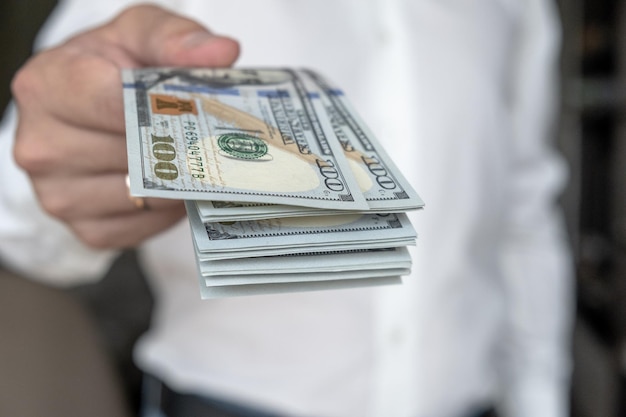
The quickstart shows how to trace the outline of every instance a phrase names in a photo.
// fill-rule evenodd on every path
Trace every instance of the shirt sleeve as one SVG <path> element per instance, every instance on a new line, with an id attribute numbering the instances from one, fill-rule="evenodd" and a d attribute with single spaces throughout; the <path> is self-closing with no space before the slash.
<path id="1" fill-rule="evenodd" d="M 573 294 L 572 263 L 557 198 L 563 187 L 566 177 L 565 165 L 555 152 L 550 139 L 555 137 L 555 116 L 558 81 L 558 55 L 560 44 L 559 24 L 553 2 L 541 0 L 530 0 L 522 6 L 516 60 L 512 62 L 511 117 L 512 126 L 511 179 L 504 244 L 501 252 L 507 308 L 503 374 L 505 391 L 501 395 L 504 415 L 512 417 L 532 416 L 537 417 L 559 416 L 564 417 L 568 415 L 570 363 L 570 334 L 573 318 Z"/>

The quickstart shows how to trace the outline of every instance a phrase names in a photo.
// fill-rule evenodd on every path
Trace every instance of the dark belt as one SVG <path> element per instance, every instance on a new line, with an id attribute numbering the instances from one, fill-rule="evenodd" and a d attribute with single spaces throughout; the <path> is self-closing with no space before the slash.
<path id="1" fill-rule="evenodd" d="M 216 398 L 182 393 L 175 391 L 159 380 L 146 374 L 145 381 L 146 385 L 151 385 L 151 389 L 158 391 L 158 398 L 156 402 L 163 413 L 168 417 L 287 417 L 284 415 L 280 415 Z M 469 415 L 473 417 L 498 417 L 490 408 L 489 410 L 478 411 Z"/>
<path id="2" fill-rule="evenodd" d="M 155 378 L 147 377 L 151 379 L 150 383 L 154 387 L 158 385 L 160 393 L 158 403 L 159 408 L 168 417 L 285 417 L 262 410 L 215 398 L 177 392 Z"/>
<path id="3" fill-rule="evenodd" d="M 490 409 L 483 409 L 479 411 L 476 411 L 469 415 L 467 416 L 470 417 L 498 417 L 498 416 L 492 408 L 488 408 Z"/>

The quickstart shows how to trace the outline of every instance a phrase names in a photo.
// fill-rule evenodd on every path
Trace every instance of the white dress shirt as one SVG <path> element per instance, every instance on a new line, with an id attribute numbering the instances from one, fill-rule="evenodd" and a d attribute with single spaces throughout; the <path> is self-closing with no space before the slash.
<path id="1" fill-rule="evenodd" d="M 540 0 L 320 0 L 316 1 L 274 0 L 166 0 L 155 2 L 198 19 L 216 32 L 240 39 L 243 51 L 237 66 L 303 66 L 317 69 L 342 87 L 424 201 L 427 209 L 410 216 L 420 238 L 412 251 L 414 270 L 401 286 L 200 301 L 189 227 L 185 221 L 146 242 L 140 249 L 140 258 L 156 298 L 153 326 L 135 347 L 137 365 L 181 391 L 210 394 L 297 416 L 340 417 L 459 417 L 474 407 L 495 402 L 505 417 L 567 417 L 572 287 L 569 259 L 555 199 L 565 180 L 564 166 L 550 145 L 554 112 L 559 29 L 552 2 Z M 83 246 L 64 226 L 41 212 L 26 177 L 11 159 L 15 114 L 8 114 L 0 134 L 0 257 L 5 264 L 35 279 L 62 285 L 101 278 L 115 253 L 93 251 Z M 39 39 L 40 47 L 53 45 L 82 29 L 105 21 L 133 1 L 117 0 L 63 1 Z"/>

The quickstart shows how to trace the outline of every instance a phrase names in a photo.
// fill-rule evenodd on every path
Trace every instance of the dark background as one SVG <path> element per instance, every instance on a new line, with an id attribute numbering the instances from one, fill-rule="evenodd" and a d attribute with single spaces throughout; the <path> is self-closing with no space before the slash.
<path id="1" fill-rule="evenodd" d="M 574 356 L 574 375 L 572 385 L 572 417 L 626 417 L 626 6 L 618 0 L 561 0 L 559 4 L 563 24 L 562 85 L 562 107 L 558 144 L 570 164 L 571 182 L 562 199 L 576 259 L 577 275 L 577 322 L 572 345 Z M 133 252 L 126 252 L 120 258 L 109 275 L 98 285 L 87 285 L 71 290 L 95 317 L 128 387 L 130 398 L 137 392 L 140 375 L 131 363 L 130 347 L 148 323 L 152 300 L 143 280 Z M 0 109 L 4 108 L 10 97 L 9 83 L 15 71 L 29 56 L 36 31 L 57 2 L 50 0 L 1 0 L 0 5 L 0 40 L 3 46 L 0 60 Z M 114 307 L 107 301 L 112 298 L 116 300 Z M 7 278 L 0 274 L 0 284 Z M 122 282 L 125 290 L 119 289 Z"/>

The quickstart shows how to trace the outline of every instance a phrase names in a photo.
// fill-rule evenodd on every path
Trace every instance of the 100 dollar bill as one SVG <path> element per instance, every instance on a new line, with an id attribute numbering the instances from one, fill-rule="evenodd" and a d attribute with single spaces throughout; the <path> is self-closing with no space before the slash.
<path id="1" fill-rule="evenodd" d="M 311 94 L 319 97 L 336 136 L 341 144 L 352 170 L 353 174 L 357 180 L 371 211 L 380 212 L 402 212 L 421 208 L 425 205 L 419 196 L 402 174 L 371 131 L 352 106 L 341 89 L 333 85 L 319 74 L 312 71 L 305 71 L 306 75 L 312 80 L 317 89 Z"/>
<path id="2" fill-rule="evenodd" d="M 259 284 L 211 286 L 207 285 L 205 278 L 199 275 L 200 283 L 200 290 L 202 299 L 209 299 L 258 295 L 316 291 L 327 290 L 335 290 L 362 287 L 371 287 L 387 285 L 398 285 L 402 283 L 401 276 L 394 276 L 354 279 L 325 280 L 319 281 Z"/>
<path id="3" fill-rule="evenodd" d="M 310 94 L 317 88 L 313 80 L 302 71 L 265 69 L 196 69 L 157 68 L 124 70 L 123 74 L 129 166 L 130 190 L 133 195 L 193 200 L 234 201 L 257 202 L 345 210 L 367 210 L 368 206 L 327 116 L 319 94 Z"/>
<path id="4" fill-rule="evenodd" d="M 376 249 L 403 246 L 415 244 L 417 235 L 405 213 L 379 215 L 374 213 L 292 218 L 280 218 L 269 220 L 220 223 L 204 223 L 199 216 L 192 202 L 185 202 L 198 257 L 202 260 L 210 260 L 286 254 L 320 251 L 368 249 Z"/>
<path id="5" fill-rule="evenodd" d="M 294 274 L 302 274 L 311 272 L 332 274 L 339 271 L 374 270 L 385 270 L 403 268 L 408 270 L 411 266 L 411 257 L 406 247 L 395 247 L 382 249 L 326 252 L 306 252 L 292 255 L 229 259 L 213 261 L 199 261 L 200 273 L 205 277 L 222 276 L 261 275 L 279 275 L 287 273 Z"/>

